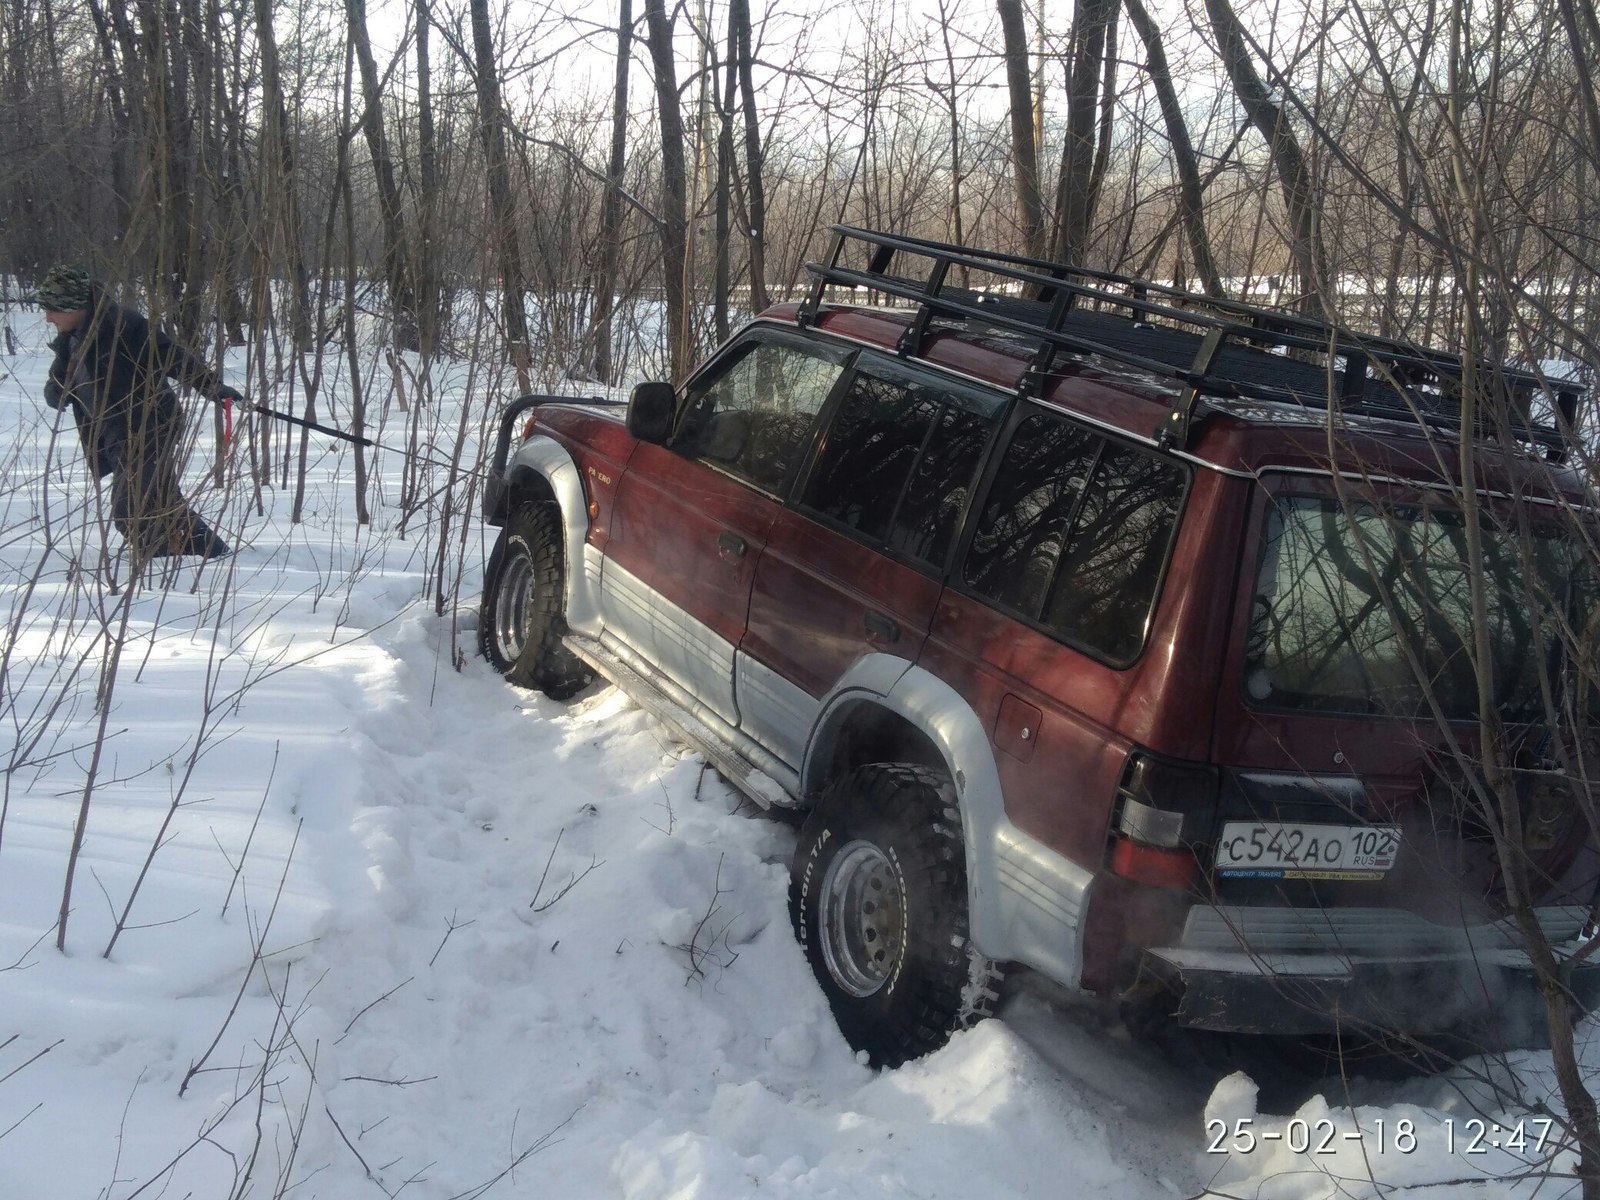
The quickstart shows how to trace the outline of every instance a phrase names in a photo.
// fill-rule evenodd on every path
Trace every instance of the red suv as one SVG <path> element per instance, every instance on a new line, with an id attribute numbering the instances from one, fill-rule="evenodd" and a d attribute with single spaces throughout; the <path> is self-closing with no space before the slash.
<path id="1" fill-rule="evenodd" d="M 481 650 L 511 680 L 566 697 L 600 673 L 667 722 L 758 803 L 804 811 L 790 894 L 794 927 L 850 1044 L 889 1066 L 926 1052 L 992 1009 L 1003 965 L 1014 963 L 1184 1025 L 1234 1031 L 1446 1034 L 1499 1018 L 1498 1042 L 1536 1043 L 1543 1028 L 1528 956 L 1509 917 L 1490 832 L 1461 798 L 1460 756 L 1476 739 L 1479 688 L 1460 629 L 1464 520 L 1455 502 L 1451 387 L 1462 361 L 1277 313 L 1012 256 L 841 227 L 807 302 L 774 308 L 749 323 L 680 387 L 642 383 L 627 405 L 526 396 L 506 413 L 484 512 L 503 529 L 486 569 Z M 1570 534 L 1523 523 L 1536 553 L 1520 555 L 1489 512 L 1482 554 L 1501 608 L 1490 615 L 1498 710 L 1522 738 L 1525 860 L 1537 917 L 1561 962 L 1590 925 L 1600 856 L 1538 729 L 1540 686 L 1526 597 L 1591 595 Z M 1570 508 L 1588 502 L 1580 478 L 1562 466 L 1560 420 L 1514 428 L 1517 453 L 1481 446 L 1475 494 L 1488 511 L 1530 494 Z M 1569 976 L 1573 1004 L 1590 1005 L 1600 974 L 1585 962 Z M 1497 367 L 1515 395 L 1533 396 L 1541 381 Z M 827 302 L 839 291 L 867 292 L 873 308 Z M 1559 395 L 1551 410 L 1569 420 L 1577 395 Z M 532 410 L 513 453 L 513 425 Z"/>

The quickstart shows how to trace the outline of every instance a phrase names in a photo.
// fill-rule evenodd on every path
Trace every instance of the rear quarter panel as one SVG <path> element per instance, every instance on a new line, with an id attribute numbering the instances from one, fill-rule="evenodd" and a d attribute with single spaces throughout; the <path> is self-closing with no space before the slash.
<path id="1" fill-rule="evenodd" d="M 1116 787 L 1128 749 L 1135 743 L 1174 758 L 1206 759 L 1212 743 L 1212 720 L 1239 562 L 1241 528 L 1246 505 L 1245 482 L 1203 469 L 1196 472 L 1142 655 L 1128 668 L 1111 667 L 952 588 L 945 589 L 920 664 L 951 683 L 968 701 L 991 735 L 1008 817 L 1021 829 L 1074 861 L 1092 869 L 1101 865 Z"/>

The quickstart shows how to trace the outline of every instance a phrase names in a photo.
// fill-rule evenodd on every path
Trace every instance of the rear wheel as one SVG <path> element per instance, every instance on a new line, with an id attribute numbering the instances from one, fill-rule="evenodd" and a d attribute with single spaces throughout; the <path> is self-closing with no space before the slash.
<path id="1" fill-rule="evenodd" d="M 565 700 L 589 684 L 594 674 L 565 645 L 563 545 L 559 508 L 551 501 L 516 507 L 503 529 L 487 565 L 479 626 L 479 648 L 484 657 L 513 683 L 540 689 L 553 698 Z"/>
<path id="2" fill-rule="evenodd" d="M 977 952 L 969 938 L 964 850 L 959 814 L 942 774 L 911 764 L 868 764 L 841 777 L 828 787 L 802 829 L 791 871 L 790 909 L 793 926 L 847 1041 L 876 1067 L 893 1067 L 939 1048 L 955 1033 L 992 1014 L 1001 973 L 997 965 Z"/>

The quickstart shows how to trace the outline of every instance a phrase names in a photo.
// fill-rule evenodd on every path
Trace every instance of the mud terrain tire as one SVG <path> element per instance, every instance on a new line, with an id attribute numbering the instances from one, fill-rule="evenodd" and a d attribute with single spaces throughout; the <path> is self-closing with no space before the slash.
<path id="1" fill-rule="evenodd" d="M 979 954 L 970 942 L 963 838 L 959 813 L 944 775 L 928 768 L 904 763 L 865 764 L 831 782 L 804 824 L 791 868 L 790 911 L 793 927 L 848 1043 L 877 1067 L 894 1067 L 940 1048 L 951 1035 L 992 1014 L 1001 974 L 997 964 Z"/>
<path id="2" fill-rule="evenodd" d="M 553 699 L 567 699 L 591 682 L 593 672 L 561 642 L 565 632 L 563 543 L 559 507 L 551 501 L 517 507 L 503 528 L 487 564 L 479 625 L 479 648 L 483 656 L 513 684 L 540 689 Z"/>

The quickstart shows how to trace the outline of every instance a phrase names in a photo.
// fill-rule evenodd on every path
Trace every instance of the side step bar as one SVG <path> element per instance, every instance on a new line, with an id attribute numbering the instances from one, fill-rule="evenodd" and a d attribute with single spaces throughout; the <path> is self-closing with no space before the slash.
<path id="1" fill-rule="evenodd" d="M 727 741 L 685 706 L 670 696 L 656 683 L 595 639 L 569 633 L 563 640 L 565 645 L 600 675 L 619 688 L 648 712 L 670 728 L 682 741 L 701 754 L 726 781 L 763 810 L 775 808 L 790 809 L 798 807 L 796 801 L 777 781 L 744 758 Z"/>

